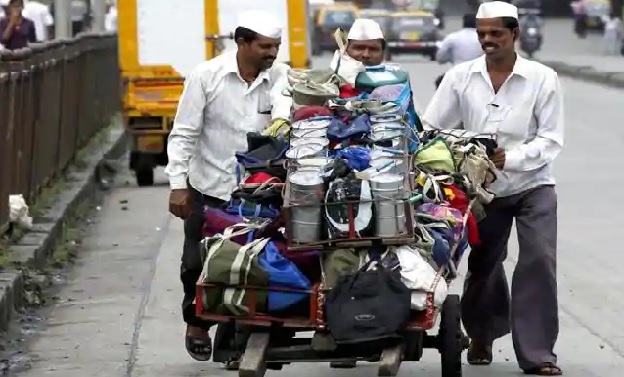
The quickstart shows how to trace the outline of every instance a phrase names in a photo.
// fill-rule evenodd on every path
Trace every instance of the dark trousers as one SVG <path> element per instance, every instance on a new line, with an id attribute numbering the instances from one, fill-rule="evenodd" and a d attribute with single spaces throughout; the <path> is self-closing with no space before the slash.
<path id="1" fill-rule="evenodd" d="M 557 229 L 557 198 L 554 186 L 542 186 L 513 196 L 496 199 L 486 207 L 487 217 L 478 224 L 482 244 L 472 249 L 468 261 L 468 274 L 466 278 L 462 300 L 462 319 L 468 335 L 471 339 L 489 343 L 511 332 L 515 352 L 520 368 L 527 369 L 550 363 L 555 363 L 557 358 L 553 351 L 559 329 L 556 271 Z M 511 295 L 503 266 L 507 253 L 507 246 L 514 218 L 516 223 L 519 246 L 519 254 L 512 280 Z"/>
<path id="2" fill-rule="evenodd" d="M 185 236 L 181 268 L 181 279 L 184 290 L 184 296 L 182 307 L 184 321 L 190 326 L 199 327 L 208 331 L 215 323 L 197 318 L 195 314 L 195 308 L 196 284 L 201 274 L 203 268 L 200 251 L 199 244 L 203 238 L 202 231 L 204 220 L 203 208 L 206 206 L 214 208 L 221 207 L 224 201 L 220 199 L 201 194 L 187 182 L 191 204 L 191 211 L 184 223 L 184 230 Z M 237 359 L 245 348 L 248 333 L 246 327 L 227 322 L 218 325 L 213 344 L 213 362 L 225 362 Z"/>
<path id="3" fill-rule="evenodd" d="M 188 184 L 189 198 L 191 202 L 191 210 L 189 216 L 184 222 L 184 235 L 185 235 L 182 258 L 181 269 L 181 279 L 184 290 L 184 297 L 182 305 L 183 315 L 184 320 L 189 326 L 200 327 L 208 330 L 214 323 L 201 320 L 195 316 L 195 308 L 196 284 L 201 274 L 203 266 L 201 259 L 199 244 L 202 239 L 202 229 L 204 222 L 204 217 L 203 210 L 204 206 L 215 207 L 219 207 L 224 203 L 222 200 L 202 194 L 193 188 Z"/>

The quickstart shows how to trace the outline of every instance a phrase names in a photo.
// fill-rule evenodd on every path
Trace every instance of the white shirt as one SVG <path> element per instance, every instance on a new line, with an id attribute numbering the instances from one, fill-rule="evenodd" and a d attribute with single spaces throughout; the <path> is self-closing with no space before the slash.
<path id="1" fill-rule="evenodd" d="M 83 22 L 88 11 L 87 5 L 84 1 L 80 0 L 72 0 L 70 7 L 70 18 L 72 22 Z"/>
<path id="2" fill-rule="evenodd" d="M 52 15 L 48 6 L 36 1 L 32 0 L 25 2 L 22 14 L 25 17 L 33 21 L 35 28 L 36 37 L 38 42 L 43 42 L 48 40 L 48 27 L 54 25 L 54 20 Z"/>
<path id="3" fill-rule="evenodd" d="M 251 132 L 261 132 L 267 127 L 272 119 L 282 118 L 289 119 L 292 102 L 290 98 L 282 94 L 286 87 L 288 66 L 282 63 L 275 63 L 271 69 L 262 72 L 250 86 L 239 76 L 235 50 L 200 64 L 186 79 L 171 133 L 169 137 L 167 150 L 169 161 L 165 171 L 169 177 L 171 189 L 187 188 L 187 176 L 192 187 L 204 194 L 225 200 L 229 199 L 231 193 L 237 184 L 235 152 L 247 151 L 246 133 Z"/>
<path id="4" fill-rule="evenodd" d="M 577 1 L 574 1 L 570 4 L 574 14 L 577 15 L 585 15 L 587 10 L 586 7 L 585 2 L 581 0 Z"/>
<path id="5" fill-rule="evenodd" d="M 109 32 L 112 32 L 117 31 L 117 21 L 118 15 L 116 6 L 112 5 L 114 6 L 111 6 L 105 17 L 105 30 Z"/>
<path id="6" fill-rule="evenodd" d="M 436 55 L 436 60 L 440 63 L 452 63 L 453 65 L 474 59 L 484 54 L 475 29 L 471 28 L 465 28 L 447 35 L 441 43 Z"/>
<path id="7" fill-rule="evenodd" d="M 543 64 L 518 56 L 511 75 L 495 95 L 483 57 L 457 65 L 447 72 L 423 116 L 425 128 L 451 129 L 463 124 L 464 129 L 479 133 L 496 134 L 499 146 L 505 149 L 506 161 L 496 180 L 490 188 L 498 196 L 502 197 L 516 194 L 541 185 L 555 183 L 553 172 L 553 162 L 563 148 L 564 132 L 564 115 L 563 96 L 558 77 L 556 72 Z"/>

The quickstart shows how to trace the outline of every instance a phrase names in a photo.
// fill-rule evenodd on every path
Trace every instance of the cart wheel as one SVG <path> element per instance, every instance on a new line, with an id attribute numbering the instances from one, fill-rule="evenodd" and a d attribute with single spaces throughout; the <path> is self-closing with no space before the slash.
<path id="1" fill-rule="evenodd" d="M 457 295 L 448 295 L 442 307 L 440 327 L 438 335 L 438 345 L 441 356 L 441 373 L 442 377 L 462 377 L 462 367 L 463 335 L 461 328 L 461 314 L 460 297 Z"/>
<path id="2" fill-rule="evenodd" d="M 424 347 L 425 332 L 421 330 L 407 331 L 404 336 L 404 352 L 403 361 L 420 361 L 423 355 Z"/>
<path id="3" fill-rule="evenodd" d="M 252 333 L 248 339 L 244 354 L 240 362 L 239 371 L 239 377 L 264 377 L 267 368 L 267 364 L 265 359 L 265 355 L 269 345 L 270 335 L 269 333 Z"/>

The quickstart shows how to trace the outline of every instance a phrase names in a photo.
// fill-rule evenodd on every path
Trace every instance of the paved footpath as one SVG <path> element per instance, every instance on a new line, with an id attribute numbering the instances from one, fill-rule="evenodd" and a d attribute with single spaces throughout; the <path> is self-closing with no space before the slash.
<path id="1" fill-rule="evenodd" d="M 218 364 L 194 362 L 186 354 L 183 347 L 183 327 L 179 306 L 182 291 L 178 279 L 183 230 L 181 222 L 167 215 L 168 187 L 164 184 L 149 188 L 138 188 L 122 182 L 105 201 L 85 242 L 78 264 L 71 273 L 67 284 L 58 295 L 59 303 L 44 311 L 42 322 L 33 330 L 22 356 L 30 361 L 30 369 L 17 373 L 19 377 L 152 377 L 168 376 L 191 377 L 236 376 L 233 372 L 223 371 Z M 621 322 L 624 314 L 624 258 L 617 238 L 624 222 L 624 213 L 619 196 L 624 179 L 620 166 L 620 151 L 624 146 L 624 130 L 620 127 L 621 117 L 617 110 L 624 102 L 624 92 L 563 78 L 566 91 L 567 146 L 557 165 L 560 223 L 559 276 L 561 333 L 557 348 L 561 364 L 568 377 L 621 377 L 624 369 L 624 329 Z M 489 367 L 465 367 L 465 377 L 502 377 L 519 375 L 509 337 L 495 343 L 495 362 Z M 399 61 L 410 71 L 418 101 L 425 105 L 432 94 L 434 80 L 445 68 L 417 58 L 400 57 Z M 325 364 L 287 365 L 282 372 L 268 372 L 267 376 L 283 376 L 316 377 L 322 375 L 341 377 L 376 376 L 376 364 L 363 363 L 355 370 L 332 370 Z M 399 376 L 439 377 L 439 354 L 427 350 L 423 362 L 403 365 Z M 516 243 L 512 242 L 507 268 L 512 268 L 517 255 Z M 461 279 L 453 284 L 456 291 L 462 284 Z"/>

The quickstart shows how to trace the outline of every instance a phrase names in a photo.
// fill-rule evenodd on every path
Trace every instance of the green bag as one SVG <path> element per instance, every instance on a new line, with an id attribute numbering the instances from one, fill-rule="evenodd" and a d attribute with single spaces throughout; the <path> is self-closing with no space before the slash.
<path id="1" fill-rule="evenodd" d="M 261 267 L 258 261 L 258 256 L 270 240 L 266 238 L 255 240 L 243 247 L 228 239 L 237 233 L 226 236 L 220 234 L 203 240 L 200 247 L 205 253 L 204 267 L 200 279 L 200 283 L 215 283 L 239 285 L 268 286 L 269 282 L 269 276 Z M 249 293 L 246 289 L 235 287 L 229 288 L 216 286 L 211 289 L 204 290 L 202 301 L 203 310 L 208 313 L 243 316 L 249 313 L 248 303 Z M 260 312 L 266 312 L 268 304 L 268 291 L 254 291 L 256 310 Z"/>
<path id="2" fill-rule="evenodd" d="M 417 222 L 414 227 L 415 239 L 415 243 L 411 247 L 417 250 L 421 255 L 434 269 L 438 269 L 437 265 L 433 259 L 433 249 L 435 241 L 431 235 L 423 225 Z"/>
<path id="3" fill-rule="evenodd" d="M 338 249 L 325 254 L 324 255 L 322 267 L 323 267 L 324 283 L 326 288 L 333 288 L 342 274 L 350 274 L 356 271 L 360 268 L 360 257 L 355 249 Z"/>
<path id="4" fill-rule="evenodd" d="M 323 264 L 322 262 L 323 280 L 326 288 L 333 288 L 336 284 L 340 276 L 345 275 L 353 274 L 361 268 L 367 263 L 371 261 L 367 250 L 345 249 L 338 249 L 324 254 Z M 381 254 L 380 259 L 382 259 L 390 253 L 390 248 L 387 248 L 385 252 Z"/>
<path id="5" fill-rule="evenodd" d="M 449 174 L 453 174 L 457 171 L 454 156 L 450 148 L 444 139 L 440 137 L 437 137 L 430 141 L 417 151 L 414 156 L 414 165 L 425 171 L 438 171 L 445 172 Z"/>

